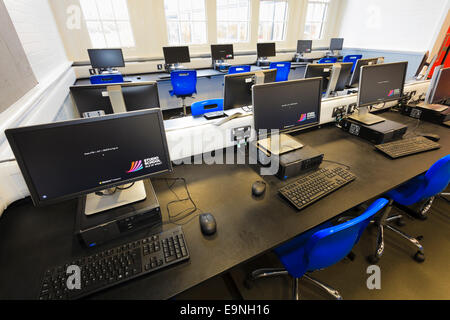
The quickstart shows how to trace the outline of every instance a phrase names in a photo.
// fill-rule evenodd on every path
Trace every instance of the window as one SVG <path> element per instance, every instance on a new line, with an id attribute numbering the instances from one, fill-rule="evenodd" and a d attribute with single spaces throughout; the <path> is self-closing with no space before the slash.
<path id="1" fill-rule="evenodd" d="M 308 3 L 307 15 L 305 29 L 305 35 L 308 39 L 315 40 L 322 39 L 324 31 L 324 27 L 326 22 L 328 7 L 330 0 L 309 0 Z"/>
<path id="2" fill-rule="evenodd" d="M 207 42 L 207 28 L 205 6 L 205 0 L 164 0 L 165 8 L 165 12 L 167 24 L 168 36 L 169 45 L 196 44 L 203 44 Z"/>
<path id="3" fill-rule="evenodd" d="M 287 0 L 260 0 L 260 15 L 259 30 L 258 41 L 281 41 L 285 40 L 287 25 L 287 20 L 288 4 Z"/>
<path id="4" fill-rule="evenodd" d="M 80 3 L 87 26 L 93 48 L 114 48 L 135 47 L 135 42 L 130 21 L 128 8 L 126 0 L 80 0 Z"/>
<path id="5" fill-rule="evenodd" d="M 217 0 L 217 39 L 218 43 L 248 42 L 249 38 L 250 18 L 250 0 Z"/>

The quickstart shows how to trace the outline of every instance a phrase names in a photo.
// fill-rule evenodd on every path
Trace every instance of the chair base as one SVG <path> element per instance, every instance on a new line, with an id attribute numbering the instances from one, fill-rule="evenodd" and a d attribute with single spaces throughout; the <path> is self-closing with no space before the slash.
<path id="1" fill-rule="evenodd" d="M 368 261 L 373 264 L 378 263 L 384 251 L 384 230 L 385 228 L 395 233 L 415 246 L 418 250 L 414 256 L 414 258 L 417 262 L 421 262 L 425 261 L 425 255 L 423 247 L 419 241 L 422 237 L 415 238 L 388 224 L 389 222 L 400 221 L 404 217 L 400 214 L 392 216 L 389 216 L 391 210 L 393 205 L 393 200 L 390 200 L 388 205 L 382 215 L 370 223 L 376 224 L 378 229 L 377 244 L 375 252 L 373 255 L 368 256 Z M 401 222 L 400 225 L 401 225 L 405 222 Z"/>
<path id="2" fill-rule="evenodd" d="M 244 286 L 249 289 L 251 288 L 252 282 L 258 279 L 272 277 L 282 276 L 289 275 L 288 271 L 283 268 L 267 268 L 263 269 L 259 269 L 252 272 L 244 282 Z M 342 300 L 342 297 L 338 291 L 329 286 L 306 274 L 304 274 L 302 278 L 306 279 L 338 300 Z M 300 278 L 293 278 L 293 292 L 292 296 L 293 300 L 300 300 L 299 284 Z"/>

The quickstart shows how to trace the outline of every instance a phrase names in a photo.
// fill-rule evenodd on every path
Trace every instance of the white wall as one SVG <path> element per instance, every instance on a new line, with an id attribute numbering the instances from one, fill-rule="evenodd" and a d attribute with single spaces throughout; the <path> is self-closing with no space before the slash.
<path id="1" fill-rule="evenodd" d="M 39 82 L 43 80 L 56 69 L 67 63 L 68 61 L 53 15 L 47 0 L 3 0 L 15 27 L 23 47 L 36 77 Z"/>
<path id="2" fill-rule="evenodd" d="M 443 15 L 446 15 L 450 6 L 450 0 L 345 0 L 344 2 L 340 32 L 340 36 L 345 38 L 345 47 L 355 48 L 376 49 L 423 52 L 429 50 L 433 45 L 432 41 L 439 30 Z"/>

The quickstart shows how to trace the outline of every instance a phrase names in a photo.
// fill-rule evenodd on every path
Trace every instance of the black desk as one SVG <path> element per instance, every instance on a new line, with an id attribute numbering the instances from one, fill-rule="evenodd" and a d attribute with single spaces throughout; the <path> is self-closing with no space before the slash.
<path id="1" fill-rule="evenodd" d="M 269 189 L 262 200 L 253 199 L 251 195 L 251 183 L 262 178 L 248 165 L 186 165 L 175 167 L 172 177 L 183 177 L 187 179 L 192 196 L 203 212 L 212 212 L 218 221 L 218 233 L 210 240 L 201 235 L 197 218 L 185 226 L 184 230 L 191 255 L 191 261 L 152 275 L 143 277 L 93 296 L 100 299 L 168 299 L 212 277 L 219 275 L 236 266 L 268 251 L 302 233 L 369 199 L 378 197 L 387 191 L 426 171 L 436 160 L 450 153 L 449 128 L 423 122 L 415 132 L 432 132 L 441 135 L 441 149 L 395 160 L 391 160 L 374 150 L 373 145 L 357 137 L 352 136 L 333 126 L 327 126 L 321 129 L 299 134 L 301 141 L 325 153 L 325 159 L 338 161 L 351 166 L 351 170 L 358 176 L 357 180 L 307 208 L 298 212 L 277 195 L 277 188 L 286 184 L 274 177 L 265 177 Z M 76 206 L 76 201 L 69 201 L 46 208 L 34 208 L 29 200 L 11 206 L 0 220 L 0 299 L 23 298 L 35 298 L 42 272 L 50 265 L 58 264 L 77 255 L 81 249 L 72 236 Z M 153 181 L 166 218 L 165 204 L 174 198 L 163 181 Z M 416 128 L 417 120 L 391 112 L 383 114 L 386 118 L 407 124 L 412 128 Z M 137 239 L 141 233 L 125 240 Z M 111 247 L 120 242 L 116 240 Z"/>

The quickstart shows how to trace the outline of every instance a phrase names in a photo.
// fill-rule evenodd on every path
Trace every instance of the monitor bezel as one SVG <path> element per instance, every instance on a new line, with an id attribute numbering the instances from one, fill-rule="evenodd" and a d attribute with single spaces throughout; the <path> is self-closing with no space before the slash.
<path id="1" fill-rule="evenodd" d="M 92 68 L 97 69 L 119 68 L 121 68 L 125 67 L 125 62 L 122 48 L 92 48 L 87 50 L 88 52 L 89 57 L 91 65 Z M 93 52 L 94 51 L 119 51 L 122 59 L 122 64 L 117 66 L 103 66 L 93 65 L 91 56 L 91 52 Z"/>
<path id="2" fill-rule="evenodd" d="M 162 113 L 160 109 L 154 109 L 129 112 L 125 113 L 108 115 L 94 118 L 78 119 L 45 124 L 41 125 L 30 126 L 10 129 L 5 130 L 5 133 L 28 188 L 34 205 L 37 207 L 41 207 L 58 203 L 63 201 L 77 198 L 94 192 L 116 187 L 138 181 L 144 180 L 153 176 L 173 171 L 165 130 Z M 122 181 L 101 186 L 47 200 L 40 199 L 36 188 L 20 149 L 15 140 L 15 134 L 25 132 L 39 130 L 43 130 L 52 128 L 65 127 L 82 124 L 93 123 L 117 119 L 136 117 L 150 114 L 157 114 L 162 132 L 161 136 L 168 166 L 169 169 L 128 179 Z"/>
<path id="3" fill-rule="evenodd" d="M 189 46 L 167 46 L 163 47 L 163 52 L 165 64 L 169 65 L 172 64 L 185 63 L 189 63 L 191 62 L 191 58 L 190 53 Z M 186 48 L 187 50 L 188 56 L 188 60 L 173 62 L 169 62 L 167 61 L 167 57 L 166 50 L 176 49 L 180 49 L 182 48 Z"/>
<path id="4" fill-rule="evenodd" d="M 362 66 L 361 65 L 364 61 L 375 60 L 377 60 L 376 61 L 374 65 L 378 65 L 378 60 L 381 58 L 379 57 L 376 58 L 372 58 L 358 59 L 356 63 L 355 68 L 351 76 L 349 84 L 351 86 L 355 85 L 354 80 L 354 79 L 357 73 L 358 75 L 358 85 L 359 87 L 360 77 L 360 70 Z"/>
<path id="5" fill-rule="evenodd" d="M 271 130 L 275 129 L 279 129 L 279 133 L 283 133 L 286 134 L 306 130 L 315 127 L 320 126 L 321 120 L 322 91 L 322 83 L 323 79 L 320 77 L 316 77 L 312 78 L 302 79 L 283 81 L 285 82 L 276 82 L 264 84 L 254 85 L 252 92 L 252 103 L 254 104 L 254 100 L 255 92 L 259 90 L 263 90 L 269 86 L 275 86 L 279 87 L 289 85 L 295 82 L 299 83 L 319 81 L 320 83 L 318 93 L 318 99 L 319 103 L 317 121 L 313 123 L 308 124 L 301 126 L 301 125 L 288 128 L 284 129 L 275 128 L 267 129 L 260 129 L 257 125 L 257 109 L 253 104 L 254 128 L 257 133 L 258 137 L 270 136 Z M 266 135 L 259 134 L 261 130 L 267 130 Z"/>
<path id="6" fill-rule="evenodd" d="M 298 40 L 297 43 L 297 53 L 299 54 L 306 53 L 311 53 L 312 51 L 312 42 L 314 41 L 310 40 Z M 307 43 L 306 42 L 309 44 L 309 50 L 310 50 L 309 52 L 307 51 L 301 52 L 299 51 L 300 45 L 301 42 Z"/>
<path id="7" fill-rule="evenodd" d="M 361 67 L 360 76 L 360 80 L 358 85 L 357 102 L 357 106 L 360 107 L 364 107 L 376 105 L 380 103 L 384 103 L 392 101 L 399 100 L 403 97 L 406 75 L 408 67 L 408 62 L 406 61 L 402 61 L 404 62 L 399 62 L 389 63 L 370 65 L 366 65 Z M 361 104 L 361 84 L 363 81 L 363 69 L 367 68 L 371 68 L 384 67 L 389 65 L 393 65 L 395 64 L 399 64 L 397 65 L 404 64 L 405 66 L 405 71 L 403 74 L 403 78 L 402 82 L 403 84 L 401 88 L 400 96 L 395 98 L 390 98 L 388 97 L 385 99 L 372 102 L 363 104 Z"/>
<path id="8" fill-rule="evenodd" d="M 332 51 L 338 51 L 343 50 L 343 48 L 344 38 L 331 38 L 330 41 L 330 45 L 329 50 Z M 339 41 L 340 47 L 339 45 L 339 49 L 333 48 L 332 47 L 333 42 L 337 42 L 335 41 Z"/>
<path id="9" fill-rule="evenodd" d="M 257 43 L 257 58 L 261 58 L 274 57 L 276 56 L 276 42 L 263 42 L 261 43 Z M 273 46 L 273 50 L 274 49 L 273 55 L 268 55 L 266 56 L 260 55 L 260 47 L 265 45 L 269 45 Z"/>
<path id="10" fill-rule="evenodd" d="M 447 74 L 445 73 L 450 73 L 450 67 L 444 68 L 443 67 L 438 70 L 437 80 L 436 78 L 436 80 L 432 95 L 430 98 L 430 103 L 433 104 L 438 104 L 443 100 L 448 100 L 450 97 L 450 96 L 443 98 L 445 99 L 436 100 L 436 93 L 438 92 L 439 86 L 441 82 L 441 78 L 445 76 Z"/>
<path id="11" fill-rule="evenodd" d="M 211 56 L 212 60 L 233 60 L 234 58 L 234 48 L 233 44 L 211 44 Z M 223 46 L 231 46 L 232 58 L 226 58 L 226 57 L 222 59 L 215 59 L 214 54 L 213 47 L 220 47 Z"/>

